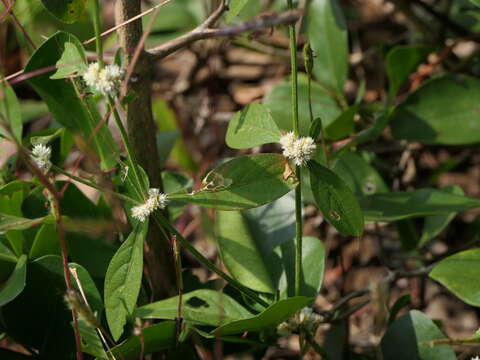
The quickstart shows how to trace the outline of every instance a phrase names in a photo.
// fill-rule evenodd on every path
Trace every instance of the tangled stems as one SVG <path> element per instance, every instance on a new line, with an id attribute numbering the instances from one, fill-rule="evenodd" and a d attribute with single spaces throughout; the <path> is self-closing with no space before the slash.
<path id="1" fill-rule="evenodd" d="M 302 226 L 302 206 L 301 183 L 301 167 L 297 165 L 295 169 L 295 173 L 299 183 L 298 184 L 295 190 L 295 205 L 296 227 L 296 235 L 295 272 L 295 295 L 297 296 L 301 295 L 302 272 Z M 297 59 L 296 48 L 297 50 L 296 32 L 294 24 L 290 24 L 289 27 L 290 51 L 291 57 L 291 90 L 292 112 L 292 125 L 294 133 L 298 138 L 299 135 L 298 101 L 298 82 Z M 287 0 L 287 4 L 290 10 L 294 8 L 292 0 Z"/>

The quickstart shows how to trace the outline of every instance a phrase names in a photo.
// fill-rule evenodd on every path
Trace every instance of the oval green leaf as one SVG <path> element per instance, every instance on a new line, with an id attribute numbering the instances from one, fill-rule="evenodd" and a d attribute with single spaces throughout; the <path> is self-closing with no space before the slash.
<path id="1" fill-rule="evenodd" d="M 237 302 L 227 295 L 220 292 L 208 289 L 202 289 L 187 293 L 182 296 L 182 313 L 181 317 L 186 321 L 193 324 L 201 325 L 216 326 L 251 317 L 253 315 Z M 141 307 L 135 311 L 134 316 L 146 319 L 168 319 L 172 320 L 177 318 L 179 306 L 179 297 L 176 296 L 171 298 L 152 303 Z"/>
<path id="2" fill-rule="evenodd" d="M 389 51 L 386 58 L 387 75 L 389 80 L 389 84 L 390 96 L 394 96 L 412 72 L 416 70 L 419 64 L 425 60 L 428 54 L 432 51 L 432 47 L 419 45 L 399 45 L 401 46 L 396 46 Z"/>
<path id="3" fill-rule="evenodd" d="M 457 214 L 457 212 L 453 212 L 445 215 L 431 216 L 425 218 L 422 234 L 418 246 L 420 247 L 428 243 L 432 239 L 441 233 L 455 217 Z M 455 185 L 449 185 L 439 190 L 454 194 L 464 196 L 464 191 L 459 186 Z"/>
<path id="4" fill-rule="evenodd" d="M 394 321 L 385 334 L 381 342 L 381 348 L 384 359 L 393 360 L 403 360 L 407 359 L 416 360 L 456 360 L 455 353 L 449 345 L 430 345 L 429 341 L 435 340 L 448 339 L 438 328 L 433 321 L 420 311 L 413 310 Z"/>
<path id="5" fill-rule="evenodd" d="M 361 198 L 360 201 L 365 217 L 365 221 L 393 221 L 416 217 L 436 215 L 443 215 L 466 210 L 480 206 L 480 200 L 464 196 L 449 193 L 444 191 L 433 189 L 421 189 L 413 191 L 384 193 L 375 194 Z"/>
<path id="6" fill-rule="evenodd" d="M 105 279 L 105 288 L 104 292 L 106 316 L 108 324 L 114 339 L 117 340 L 122 335 L 124 326 L 134 310 L 140 289 L 143 269 L 143 243 L 148 227 L 148 222 L 136 225 L 132 232 L 114 255 L 108 267 Z"/>
<path id="7" fill-rule="evenodd" d="M 231 0 L 229 4 L 228 10 L 226 18 L 226 22 L 228 23 L 232 22 L 235 18 L 247 4 L 247 3 L 252 0 Z"/>
<path id="8" fill-rule="evenodd" d="M 60 242 L 56 231 L 56 227 L 54 224 L 44 223 L 37 232 L 36 234 L 29 252 L 29 258 L 33 260 L 34 259 L 47 255 L 61 255 L 60 248 Z"/>
<path id="9" fill-rule="evenodd" d="M 276 288 L 274 287 L 265 263 L 253 237 L 254 235 L 249 229 L 247 221 L 241 212 L 233 211 L 219 211 L 216 217 L 216 238 L 222 260 L 228 270 L 239 282 L 248 287 L 259 292 L 274 293 Z"/>
<path id="10" fill-rule="evenodd" d="M 11 275 L 5 284 L 1 289 L 0 294 L 0 307 L 8 303 L 14 299 L 22 292 L 25 286 L 26 282 L 26 273 L 27 255 L 21 255 Z"/>
<path id="11" fill-rule="evenodd" d="M 476 100 L 480 91 L 480 80 L 472 77 L 456 75 L 446 75 L 428 81 L 420 88 L 409 96 L 403 103 L 399 105 L 394 113 L 390 123 L 394 137 L 398 139 L 404 139 L 429 144 L 459 145 L 476 143 L 480 141 L 480 114 Z"/>
<path id="12" fill-rule="evenodd" d="M 223 263 L 233 277 L 245 286 L 260 292 L 274 293 L 278 288 L 280 298 L 294 296 L 295 250 L 294 238 L 295 234 L 295 200 L 290 192 L 282 198 L 257 208 L 239 212 L 218 212 L 216 220 L 216 238 Z M 303 281 L 301 289 L 301 296 L 316 296 L 320 289 L 323 279 L 325 260 L 325 253 L 323 243 L 318 239 L 311 237 L 303 237 L 302 248 L 302 257 Z"/>
<path id="13" fill-rule="evenodd" d="M 241 111 L 237 112 L 230 121 L 227 131 L 226 138 L 226 142 L 229 147 L 236 149 L 246 149 L 268 143 L 278 142 L 282 135 L 277 125 L 273 119 L 269 111 L 264 105 L 256 103 L 251 103 Z"/>
<path id="14" fill-rule="evenodd" d="M 346 152 L 340 156 L 335 163 L 332 169 L 339 177 L 347 183 L 358 197 L 379 193 L 384 193 L 390 191 L 380 175 L 363 157 L 356 153 L 352 152 Z"/>
<path id="15" fill-rule="evenodd" d="M 86 4 L 86 0 L 41 0 L 46 9 L 62 22 L 70 24 L 74 23 L 79 20 L 83 13 L 85 9 Z"/>
<path id="16" fill-rule="evenodd" d="M 291 88 L 291 83 L 287 81 L 276 86 L 269 92 L 265 98 L 264 103 L 271 111 L 273 117 L 278 126 L 281 130 L 292 131 L 292 123 Z M 337 118 L 342 113 L 335 100 L 329 94 L 329 93 L 316 82 L 312 82 L 312 105 L 314 118 L 320 117 L 324 128 Z M 309 112 L 308 97 L 307 76 L 303 74 L 299 74 L 298 81 L 299 120 L 299 131 L 301 136 L 308 136 L 311 122 Z"/>
<path id="17" fill-rule="evenodd" d="M 480 249 L 472 249 L 457 253 L 444 259 L 433 268 L 429 275 L 431 278 L 439 282 L 448 289 L 465 302 L 471 305 L 480 307 L 480 286 L 478 280 L 480 272 Z"/>
<path id="18" fill-rule="evenodd" d="M 238 320 L 222 326 L 212 331 L 211 334 L 220 334 L 225 335 L 240 334 L 246 331 L 253 332 L 273 327 L 288 319 L 301 309 L 313 301 L 313 298 L 309 297 L 298 296 L 289 298 L 276 302 L 259 314 L 248 319 Z"/>
<path id="19" fill-rule="evenodd" d="M 221 210 L 238 210 L 254 208 L 279 198 L 294 188 L 298 184 L 288 170 L 289 166 L 285 158 L 278 154 L 258 154 L 239 157 L 224 163 L 207 174 L 202 183 L 202 188 L 189 194 L 171 194 L 169 198 Z"/>
<path id="20" fill-rule="evenodd" d="M 77 42 L 66 42 L 64 45 L 64 50 L 60 58 L 56 64 L 57 71 L 49 78 L 54 79 L 60 79 L 75 76 L 84 72 L 87 68 L 87 58 L 83 46 Z"/>
<path id="21" fill-rule="evenodd" d="M 15 93 L 7 81 L 2 80 L 0 83 L 0 135 L 5 137 L 11 139 L 13 134 L 13 139 L 20 143 L 22 142 L 22 133 L 23 125 L 20 105 Z M 4 125 L 9 126 L 9 131 L 5 129 Z"/>
<path id="22" fill-rule="evenodd" d="M 348 35 L 344 16 L 338 0 L 311 0 L 310 7 L 308 13 L 308 18 L 307 29 L 310 42 L 315 54 L 313 72 L 317 80 L 323 85 L 339 94 L 343 94 L 343 88 L 348 72 Z"/>
<path id="23" fill-rule="evenodd" d="M 310 172 L 310 180 L 312 192 L 316 203 L 322 212 L 324 217 L 342 234 L 347 235 L 359 236 L 363 233 L 364 219 L 362 212 L 357 199 L 346 183 L 332 171 L 314 161 L 310 161 L 308 165 Z"/>
<path id="24" fill-rule="evenodd" d="M 139 359 L 141 354 L 146 355 L 166 349 L 170 349 L 175 346 L 177 325 L 173 320 L 160 323 L 142 329 L 141 341 L 139 336 L 133 336 L 129 338 L 122 343 L 112 348 L 112 352 L 116 357 L 118 359 L 130 360 Z"/>

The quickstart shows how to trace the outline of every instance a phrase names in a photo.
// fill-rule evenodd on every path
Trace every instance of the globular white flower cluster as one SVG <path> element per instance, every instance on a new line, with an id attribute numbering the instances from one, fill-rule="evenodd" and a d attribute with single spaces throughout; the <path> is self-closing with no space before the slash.
<path id="1" fill-rule="evenodd" d="M 472 358 L 470 359 L 472 360 L 480 360 L 480 356 L 476 356 Z"/>
<path id="2" fill-rule="evenodd" d="M 320 317 L 313 312 L 312 308 L 305 307 L 290 319 L 280 324 L 277 328 L 277 333 L 281 336 L 287 336 L 293 333 L 298 333 L 300 330 L 302 328 L 310 332 L 315 332 L 320 322 Z"/>
<path id="3" fill-rule="evenodd" d="M 289 132 L 282 136 L 279 141 L 282 147 L 283 155 L 294 162 L 298 166 L 304 166 L 312 157 L 316 149 L 316 145 L 312 137 L 297 137 L 293 132 Z"/>
<path id="4" fill-rule="evenodd" d="M 42 173 L 46 173 L 50 170 L 51 166 L 50 158 L 51 156 L 51 148 L 43 144 L 36 144 L 33 148 L 31 157 L 35 164 L 44 172 Z"/>
<path id="5" fill-rule="evenodd" d="M 160 209 L 164 209 L 168 202 L 168 196 L 165 194 L 159 192 L 159 189 L 151 188 L 148 193 L 149 197 L 145 203 L 141 205 L 136 206 L 131 209 L 131 213 L 133 217 L 143 223 L 155 210 Z"/>
<path id="6" fill-rule="evenodd" d="M 83 79 L 87 85 L 104 94 L 113 96 L 117 94 L 121 85 L 121 82 L 124 72 L 120 67 L 114 64 L 108 65 L 101 69 L 99 63 L 95 62 L 96 63 L 91 63 L 86 71 L 83 75 Z"/>

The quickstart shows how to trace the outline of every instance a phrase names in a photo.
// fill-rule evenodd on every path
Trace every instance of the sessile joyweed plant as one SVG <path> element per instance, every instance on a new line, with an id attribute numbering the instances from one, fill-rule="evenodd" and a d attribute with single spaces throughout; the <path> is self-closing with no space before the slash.
<path id="1" fill-rule="evenodd" d="M 21 345 L 32 359 L 141 359 L 151 356 L 174 358 L 188 352 L 195 359 L 203 350 L 217 354 L 221 341 L 227 354 L 239 351 L 261 356 L 285 337 L 298 334 L 301 358 L 310 351 L 327 360 L 346 350 L 327 342 L 320 344 L 315 336 L 320 324 L 330 324 L 336 337 L 351 315 L 370 304 L 376 309 L 384 309 L 388 299 L 382 291 L 402 278 L 431 276 L 473 307 L 479 305 L 477 285 L 461 286 L 451 276 L 456 270 L 475 275 L 480 269 L 465 264 L 479 260 L 478 250 L 468 250 L 431 262 L 421 249 L 452 220 L 454 213 L 479 206 L 480 202 L 459 192 L 457 188 L 391 191 L 361 146 L 376 141 L 391 121 L 393 133 L 413 136 L 398 118 L 414 110 L 431 122 L 420 101 L 429 95 L 428 83 L 417 91 L 418 98 L 393 106 L 392 100 L 408 75 L 401 79 L 389 69 L 392 86 L 388 101 L 375 107 L 363 105 L 360 87 L 356 101 L 345 97 L 344 86 L 348 73 L 348 38 L 339 0 L 312 0 L 300 11 L 292 0 L 274 2 L 284 12 L 262 13 L 242 22 L 239 17 L 253 2 L 237 0 L 221 1 L 192 30 L 154 47 L 144 47 L 158 18 L 171 2 L 176 14 L 196 8 L 193 1 L 162 1 L 142 13 L 140 0 L 117 0 L 118 25 L 104 35 L 117 31 L 120 47 L 114 56 L 105 56 L 102 43 L 101 2 L 92 0 L 90 13 L 85 12 L 85 1 L 74 0 L 64 4 L 43 0 L 44 7 L 62 22 L 73 23 L 90 14 L 95 34 L 95 56 L 86 52 L 85 43 L 69 32 L 58 31 L 36 47 L 21 74 L 11 82 L 26 81 L 45 104 L 55 121 L 50 129 L 30 134 L 23 126 L 19 100 L 6 79 L 1 83 L 0 134 L 17 147 L 18 159 L 33 176 L 4 182 L 0 189 L 0 330 L 6 338 Z M 156 62 L 198 40 L 225 37 L 244 47 L 250 45 L 242 35 L 277 26 L 285 34 L 288 26 L 290 77 L 269 92 L 262 102 L 251 102 L 230 118 L 225 139 L 227 146 L 247 154 L 224 160 L 196 179 L 161 168 L 160 151 L 167 158 L 172 149 L 155 130 L 151 102 L 151 81 Z M 314 205 L 328 225 L 343 239 L 363 236 L 366 222 L 394 222 L 400 230 L 412 218 L 425 217 L 425 229 L 420 240 L 402 243 L 405 256 L 415 251 L 416 268 L 393 268 L 379 286 L 347 293 L 328 309 L 319 308 L 314 301 L 321 289 L 329 250 L 320 238 L 304 235 L 305 204 Z M 388 311 L 381 342 L 373 345 L 384 359 L 400 359 L 393 349 L 417 349 L 402 358 L 453 359 L 454 352 L 441 331 L 424 313 L 416 310 L 397 316 L 409 299 L 401 297 Z M 215 210 L 213 230 L 221 264 L 206 256 L 191 243 L 184 223 L 192 205 Z M 182 267 L 187 253 L 217 278 L 204 283 Z M 95 190 L 99 198 L 94 203 L 79 190 L 78 184 Z M 440 89 L 459 85 L 447 77 L 436 80 Z M 112 117 L 121 141 L 116 143 L 108 122 Z M 480 90 L 477 80 L 465 76 L 464 83 Z M 78 156 L 74 166 L 67 166 L 70 154 Z M 150 15 L 143 33 L 141 18 Z M 364 300 L 350 306 L 350 300 L 365 296 Z M 397 64 L 395 54 L 388 56 L 389 63 Z M 479 342 L 475 335 L 462 343 Z M 298 20 L 304 16 L 304 26 L 297 27 Z M 249 151 L 259 147 L 272 152 Z M 349 344 L 346 336 L 337 342 Z"/>

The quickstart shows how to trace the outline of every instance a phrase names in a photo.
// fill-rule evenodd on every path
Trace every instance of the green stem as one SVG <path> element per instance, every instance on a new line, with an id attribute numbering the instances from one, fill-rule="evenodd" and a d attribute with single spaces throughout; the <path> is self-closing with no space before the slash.
<path id="1" fill-rule="evenodd" d="M 93 0 L 93 22 L 96 41 L 95 39 L 95 41 L 96 45 L 97 59 L 101 69 L 104 65 L 103 56 L 103 50 L 101 38 L 100 33 L 101 35 L 101 11 L 99 3 L 99 0 Z"/>
<path id="2" fill-rule="evenodd" d="M 92 182 L 80 177 L 74 175 L 69 173 L 66 171 L 52 164 L 52 169 L 56 172 L 64 175 L 76 181 L 93 188 L 97 189 L 97 190 L 110 193 L 119 198 L 136 204 L 140 204 L 140 202 L 126 195 L 118 193 L 114 191 L 100 186 Z"/>
<path id="3" fill-rule="evenodd" d="M 328 359 L 328 356 L 326 352 L 316 341 L 314 337 L 309 331 L 305 330 L 304 333 L 305 338 L 309 344 L 322 358 L 323 359 Z"/>
<path id="4" fill-rule="evenodd" d="M 301 169 L 298 165 L 296 168 L 296 176 L 299 182 L 298 186 L 295 190 L 295 204 L 296 226 L 296 244 L 295 267 L 295 295 L 297 296 L 301 295 L 302 272 L 302 230 L 303 226 L 302 221 L 302 204 L 301 181 Z M 297 137 L 299 136 L 298 98 L 298 81 L 297 58 L 297 46 L 295 24 L 291 24 L 289 27 L 290 49 L 291 65 L 291 81 L 292 121 L 292 125 L 294 132 Z M 294 8 L 292 0 L 287 0 L 288 8 L 292 9 Z"/>
<path id="5" fill-rule="evenodd" d="M 121 138 L 127 153 L 128 161 L 128 166 L 132 169 L 136 181 L 137 191 L 141 197 L 145 197 L 144 190 L 148 186 L 142 180 L 142 178 L 139 173 L 139 170 L 136 163 L 135 155 L 131 146 L 129 142 L 127 132 L 115 107 L 115 104 L 112 98 L 109 97 L 109 101 L 112 113 L 113 113 L 116 124 L 119 129 Z"/>
<path id="6" fill-rule="evenodd" d="M 166 229 L 178 239 L 182 245 L 200 262 L 210 270 L 218 275 L 239 291 L 254 301 L 260 304 L 265 307 L 268 307 L 269 305 L 266 301 L 262 300 L 255 292 L 247 288 L 214 265 L 210 260 L 203 255 L 187 240 L 180 234 L 160 212 L 156 211 L 154 214 L 154 219 L 162 226 Z"/>

